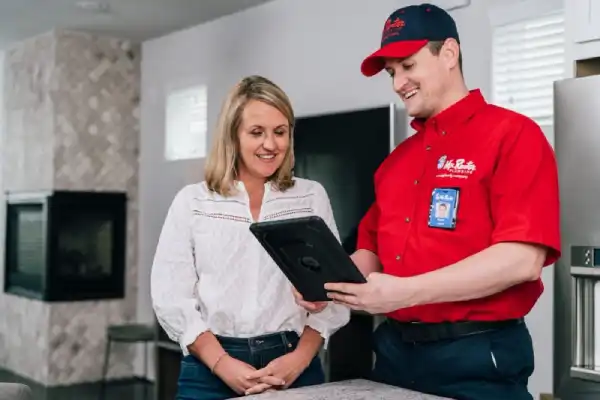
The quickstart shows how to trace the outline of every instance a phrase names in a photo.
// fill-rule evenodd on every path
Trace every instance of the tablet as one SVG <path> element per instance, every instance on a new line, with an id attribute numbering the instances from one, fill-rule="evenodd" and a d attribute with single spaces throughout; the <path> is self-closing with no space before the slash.
<path id="1" fill-rule="evenodd" d="M 306 301 L 328 301 L 327 292 L 324 287 L 325 283 L 339 282 L 352 283 L 366 283 L 366 279 L 355 265 L 324 221 L 318 216 L 296 218 L 263 222 L 258 222 L 250 224 L 250 230 L 288 279 L 301 294 Z"/>

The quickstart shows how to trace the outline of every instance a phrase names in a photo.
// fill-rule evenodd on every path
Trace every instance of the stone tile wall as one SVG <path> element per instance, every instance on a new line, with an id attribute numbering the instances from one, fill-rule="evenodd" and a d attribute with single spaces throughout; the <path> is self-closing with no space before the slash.
<path id="1" fill-rule="evenodd" d="M 119 301 L 91 301 L 56 303 L 46 303 L 0 293 L 0 366 L 47 385 L 60 385 L 100 380 L 106 340 L 105 333 L 107 325 L 135 320 L 137 283 L 138 152 L 139 142 L 140 46 L 123 40 L 97 37 L 80 32 L 57 30 L 28 40 L 8 50 L 4 62 L 4 135 L 0 150 L 3 172 L 2 191 L 54 189 L 63 190 L 126 191 L 128 196 L 126 299 Z M 113 346 L 109 377 L 132 376 L 134 352 L 132 346 Z M 0 259 L 0 284 L 3 280 L 3 259 Z"/>

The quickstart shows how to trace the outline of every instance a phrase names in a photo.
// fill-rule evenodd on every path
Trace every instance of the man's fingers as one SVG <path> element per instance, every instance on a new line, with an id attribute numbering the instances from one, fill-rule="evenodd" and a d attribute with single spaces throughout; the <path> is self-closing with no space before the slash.
<path id="1" fill-rule="evenodd" d="M 325 290 L 335 292 L 339 292 L 347 294 L 356 295 L 358 292 L 361 286 L 359 284 L 341 283 L 326 283 L 324 287 L 325 287 Z"/>
<path id="2" fill-rule="evenodd" d="M 368 311 L 363 308 L 363 307 L 356 305 L 351 304 L 337 301 L 334 301 L 335 305 L 336 304 L 342 305 L 352 310 L 359 311 Z"/>
<path id="3" fill-rule="evenodd" d="M 261 393 L 271 388 L 271 385 L 264 383 L 259 383 L 248 389 L 243 394 L 248 395 Z"/>
<path id="4" fill-rule="evenodd" d="M 341 303 L 342 303 L 349 306 L 355 307 L 360 305 L 359 299 L 355 296 L 346 294 L 332 292 L 328 292 L 327 296 L 336 302 Z"/>

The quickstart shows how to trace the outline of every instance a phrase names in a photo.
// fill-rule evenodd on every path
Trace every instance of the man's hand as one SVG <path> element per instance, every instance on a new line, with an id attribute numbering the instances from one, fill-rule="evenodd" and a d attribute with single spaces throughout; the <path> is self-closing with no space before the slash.
<path id="1" fill-rule="evenodd" d="M 244 391 L 246 395 L 261 393 L 273 387 L 277 389 L 285 389 L 292 385 L 295 381 L 308 366 L 312 358 L 308 360 L 306 356 L 296 350 L 275 359 L 262 369 L 250 373 L 246 378 L 252 381 L 256 380 L 260 383 Z M 272 385 L 273 380 L 280 382 L 280 385 Z"/>
<path id="2" fill-rule="evenodd" d="M 313 313 L 318 313 L 324 310 L 329 302 L 308 302 L 304 300 L 302 295 L 293 287 L 292 288 L 293 294 L 297 305 L 303 308 L 307 311 Z"/>
<path id="3" fill-rule="evenodd" d="M 218 363 L 213 372 L 230 387 L 235 392 L 240 395 L 244 394 L 249 388 L 255 388 L 255 393 L 260 393 L 271 388 L 274 385 L 279 385 L 284 383 L 279 379 L 272 377 L 261 382 L 256 379 L 252 379 L 248 378 L 251 374 L 256 373 L 256 369 L 250 365 L 227 355 L 225 355 L 223 359 Z M 256 386 L 260 384 L 260 388 Z"/>
<path id="4" fill-rule="evenodd" d="M 367 283 L 362 284 L 340 283 L 329 283 L 325 285 L 325 289 L 329 291 L 328 296 L 337 303 L 342 304 L 354 310 L 362 310 L 374 314 L 381 314 L 412 306 L 413 304 L 413 295 L 414 291 L 408 278 L 399 278 L 386 274 L 375 272 L 367 275 Z"/>

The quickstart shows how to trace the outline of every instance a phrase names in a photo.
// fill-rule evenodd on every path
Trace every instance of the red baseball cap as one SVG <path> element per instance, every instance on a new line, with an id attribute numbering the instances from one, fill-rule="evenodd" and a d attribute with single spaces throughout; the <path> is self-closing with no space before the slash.
<path id="1" fill-rule="evenodd" d="M 386 58 L 404 58 L 409 57 L 417 52 L 431 41 L 443 41 L 452 38 L 460 42 L 455 20 L 444 10 L 431 4 L 421 4 L 408 6 L 394 11 L 388 18 L 385 23 L 382 34 L 381 45 L 379 49 L 370 55 L 362 62 L 361 71 L 365 76 L 374 76 L 384 68 Z"/>

